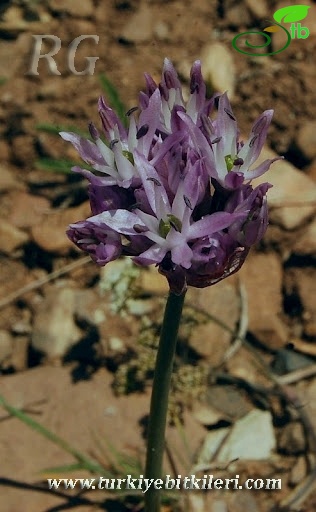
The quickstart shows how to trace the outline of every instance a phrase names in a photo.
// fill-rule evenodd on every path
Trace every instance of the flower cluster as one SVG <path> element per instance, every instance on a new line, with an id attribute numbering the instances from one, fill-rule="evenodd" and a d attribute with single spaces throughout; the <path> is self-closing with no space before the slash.
<path id="1" fill-rule="evenodd" d="M 140 92 L 139 106 L 127 111 L 129 126 L 127 130 L 111 108 L 100 98 L 98 108 L 106 143 L 102 139 L 97 129 L 91 122 L 89 128 L 92 141 L 73 133 L 60 132 L 62 137 L 73 144 L 84 161 L 92 167 L 93 171 L 76 167 L 72 169 L 88 178 L 92 217 L 70 225 L 67 233 L 69 238 L 98 264 L 103 265 L 123 255 L 131 256 L 135 263 L 142 265 L 155 264 L 168 279 L 172 292 L 181 294 L 188 285 L 203 287 L 216 283 L 239 269 L 253 244 L 261 239 L 267 227 L 268 217 L 266 194 L 271 185 L 266 183 L 253 188 L 250 181 L 267 171 L 274 160 L 268 160 L 253 168 L 263 146 L 273 114 L 272 110 L 265 111 L 254 124 L 247 142 L 240 141 L 237 123 L 226 94 L 207 99 L 199 60 L 194 63 L 191 70 L 189 100 L 184 102 L 180 81 L 171 62 L 165 59 L 161 82 L 157 85 L 149 75 L 145 75 L 147 92 Z"/>

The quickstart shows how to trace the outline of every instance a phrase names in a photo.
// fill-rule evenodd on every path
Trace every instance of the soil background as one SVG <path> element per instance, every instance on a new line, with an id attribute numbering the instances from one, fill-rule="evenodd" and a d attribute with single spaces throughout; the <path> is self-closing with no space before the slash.
<path id="1" fill-rule="evenodd" d="M 253 250 L 240 273 L 209 289 L 190 291 L 177 355 L 167 440 L 166 470 L 187 475 L 199 470 L 225 478 L 282 478 L 282 490 L 186 492 L 176 503 L 164 505 L 164 511 L 256 512 L 291 511 L 313 512 L 316 505 L 316 375 L 316 267 L 316 67 L 316 2 L 300 1 L 310 9 L 300 25 L 309 28 L 308 38 L 294 38 L 285 50 L 268 56 L 244 55 L 233 48 L 232 41 L 239 33 L 272 25 L 275 10 L 296 3 L 271 1 L 159 0 L 49 0 L 44 1 L 18 0 L 0 3 L 0 373 L 0 392 L 11 406 L 23 411 L 105 467 L 113 466 L 113 449 L 143 462 L 155 343 L 168 286 L 154 269 L 134 271 L 123 259 L 101 270 L 77 252 L 64 235 L 68 224 L 89 216 L 86 181 L 62 170 L 55 161 L 79 160 L 74 150 L 46 126 L 73 127 L 86 133 L 89 120 L 98 125 L 97 100 L 104 91 L 100 77 L 104 73 L 116 89 L 127 110 L 135 105 L 147 71 L 159 82 L 164 56 L 172 59 L 187 92 L 189 73 L 193 60 L 200 59 L 210 92 L 228 90 L 241 131 L 246 136 L 257 116 L 267 109 L 275 110 L 262 160 L 273 152 L 285 156 L 263 178 L 274 185 L 269 194 L 271 221 L 264 241 Z M 80 469 L 64 470 L 75 459 L 15 417 L 6 408 L 0 408 L 0 512 L 109 511 L 142 510 L 135 496 L 126 500 L 102 491 L 48 491 L 46 478 L 89 477 L 89 473 Z M 46 61 L 40 58 L 36 74 L 30 73 L 36 40 L 33 35 L 55 35 L 62 45 L 54 57 L 56 68 L 49 69 Z M 73 61 L 69 60 L 69 45 L 80 35 L 98 35 L 98 39 L 81 40 Z M 284 35 L 274 32 L 269 53 L 282 49 Z M 88 57 L 97 57 L 93 74 L 84 74 Z M 53 40 L 45 38 L 41 52 L 51 50 Z M 208 318 L 207 313 L 220 320 L 230 331 Z M 245 336 L 247 344 L 238 341 Z"/>

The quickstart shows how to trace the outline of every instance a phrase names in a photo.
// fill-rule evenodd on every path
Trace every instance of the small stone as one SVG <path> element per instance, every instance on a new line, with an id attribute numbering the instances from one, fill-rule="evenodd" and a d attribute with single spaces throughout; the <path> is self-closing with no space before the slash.
<path id="1" fill-rule="evenodd" d="M 1 157 L 4 162 L 7 161 L 9 161 L 10 157 L 10 149 L 8 144 L 7 141 L 3 140 L 0 140 L 0 151 Z M 0 178 L 0 192 L 1 190 L 1 176 Z M 2 169 L 2 167 L 0 164 L 0 169 Z"/>
<path id="2" fill-rule="evenodd" d="M 316 256 L 316 219 L 310 223 L 302 229 L 301 236 L 298 236 L 292 247 L 292 253 L 299 255 L 307 255 Z"/>
<path id="3" fill-rule="evenodd" d="M 70 241 L 66 235 L 66 230 L 69 224 L 70 224 L 91 216 L 91 212 L 89 203 L 88 201 L 79 206 L 65 209 L 52 210 L 45 216 L 40 224 L 36 225 L 31 228 L 31 235 L 35 243 L 45 251 L 56 253 L 63 255 L 67 254 L 72 249 L 75 247 Z"/>
<path id="4" fill-rule="evenodd" d="M 9 255 L 16 249 L 27 243 L 29 239 L 28 235 L 21 230 L 15 227 L 4 219 L 2 219 L 0 225 L 0 252 Z"/>
<path id="5" fill-rule="evenodd" d="M 233 331 L 235 331 L 239 319 L 240 307 L 240 300 L 236 288 L 232 282 L 226 280 L 220 282 L 215 286 L 206 288 L 202 290 L 194 289 L 189 289 L 188 293 L 187 302 L 199 307 L 224 324 Z M 222 363 L 224 356 L 232 341 L 233 335 L 216 322 L 211 320 L 206 323 L 196 325 L 193 330 L 190 340 L 190 346 L 200 355 L 207 358 L 208 362 L 211 366 L 216 366 Z"/>
<path id="6" fill-rule="evenodd" d="M 111 338 L 110 336 L 108 343 L 108 347 L 111 352 L 122 353 L 126 352 L 126 347 L 124 343 L 120 338 L 113 336 Z"/>
<path id="7" fill-rule="evenodd" d="M 268 411 L 263 411 L 256 409 L 250 412 L 245 416 L 234 424 L 228 437 L 220 450 L 217 459 L 218 463 L 225 463 L 237 459 L 243 460 L 245 459 L 254 460 L 269 459 L 276 446 L 271 413 Z"/>
<path id="8" fill-rule="evenodd" d="M 256 0 L 246 0 L 246 4 L 250 11 L 255 17 L 256 18 L 261 20 L 268 16 L 269 11 L 268 10 L 268 6 L 266 1 L 262 0 L 259 2 Z"/>
<path id="9" fill-rule="evenodd" d="M 63 288 L 59 289 L 55 287 L 49 290 L 43 300 L 38 306 L 34 315 L 34 326 L 31 341 L 32 347 L 42 353 L 50 359 L 58 357 L 63 357 L 72 345 L 80 340 L 81 332 L 74 322 L 75 300 L 75 290 L 68 288 Z"/>
<path id="10" fill-rule="evenodd" d="M 303 156 L 309 160 L 316 158 L 316 121 L 306 121 L 300 126 L 296 140 L 297 145 Z"/>
<path id="11" fill-rule="evenodd" d="M 301 302 L 303 307 L 303 315 L 304 331 L 305 335 L 312 338 L 316 338 L 316 285 L 315 287 L 316 279 L 316 270 L 313 268 L 308 268 L 306 269 L 295 269 L 293 272 L 295 277 L 296 287 Z"/>
<path id="12" fill-rule="evenodd" d="M 28 366 L 29 342 L 29 336 L 20 335 L 14 337 L 14 345 L 13 352 L 11 358 L 11 364 L 14 369 L 18 372 L 26 370 Z"/>
<path id="13" fill-rule="evenodd" d="M 278 439 L 278 451 L 287 455 L 295 455 L 302 454 L 305 450 L 306 444 L 303 426 L 300 422 L 292 422 L 282 428 L 282 430 Z"/>
<path id="14" fill-rule="evenodd" d="M 18 165 L 25 166 L 29 167 L 29 162 L 34 162 L 38 155 L 37 155 L 34 142 L 34 137 L 31 135 L 19 135 L 14 137 L 11 144 L 12 156 L 11 158 L 14 163 Z"/>
<path id="15" fill-rule="evenodd" d="M 61 13 L 63 12 L 69 14 L 74 17 L 89 17 L 93 16 L 94 12 L 94 6 L 92 0 L 86 0 L 83 2 L 73 2 L 73 0 L 50 0 L 49 5 L 50 9 L 55 12 Z"/>
<path id="16" fill-rule="evenodd" d="M 151 39 L 153 32 L 153 18 L 152 11 L 143 1 L 138 10 L 135 14 L 131 16 L 127 24 L 124 28 L 121 34 L 121 39 L 129 42 L 136 43 L 140 43 L 145 42 Z"/>
<path id="17" fill-rule="evenodd" d="M 0 329 L 0 366 L 1 368 L 5 368 L 9 366 L 11 354 L 12 354 L 14 342 L 13 338 L 9 333 L 8 331 Z"/>
<path id="18" fill-rule="evenodd" d="M 150 294 L 157 295 L 162 295 L 162 296 L 168 292 L 168 283 L 166 278 L 157 272 L 157 269 L 151 266 L 149 267 L 145 267 L 141 269 L 139 284 L 142 291 Z"/>
<path id="19" fill-rule="evenodd" d="M 23 188 L 22 184 L 17 180 L 14 174 L 14 171 L 10 169 L 7 165 L 1 164 L 0 165 L 0 192 L 2 192 L 13 189 L 14 188 Z"/>
<path id="20" fill-rule="evenodd" d="M 236 512 L 261 512 L 258 505 L 258 501 L 253 494 L 247 490 L 243 489 L 236 493 L 230 493 L 229 500 L 229 511 Z"/>
<path id="21" fill-rule="evenodd" d="M 314 159 L 312 163 L 304 169 L 304 171 L 313 182 L 316 182 L 316 159 Z"/>
<path id="22" fill-rule="evenodd" d="M 283 304 L 282 291 L 282 268 L 281 263 L 277 255 L 273 253 L 266 254 L 252 253 L 249 256 L 241 270 L 239 275 L 246 289 L 248 308 L 249 325 L 248 330 L 264 345 L 273 350 L 277 350 L 282 348 L 288 343 L 288 333 L 287 328 L 280 318 L 282 311 Z"/>
<path id="23" fill-rule="evenodd" d="M 299 484 L 305 477 L 307 475 L 307 471 L 308 471 L 306 458 L 305 456 L 301 456 L 299 457 L 298 457 L 291 471 L 290 477 L 289 480 L 290 485 L 294 487 L 295 486 Z"/>
<path id="24" fill-rule="evenodd" d="M 226 11 L 226 16 L 227 23 L 231 26 L 236 27 L 240 27 L 241 21 L 242 19 L 243 24 L 247 26 L 251 21 L 251 18 L 248 11 L 245 9 L 243 4 L 241 3 L 240 3 L 236 5 L 232 4 Z"/>
<path id="25" fill-rule="evenodd" d="M 42 222 L 43 216 L 50 208 L 50 202 L 46 198 L 32 195 L 26 192 L 13 191 L 9 196 L 9 200 L 12 204 L 11 213 L 9 220 L 16 228 L 29 228 Z"/>
<path id="26" fill-rule="evenodd" d="M 232 54 L 223 43 L 212 43 L 204 46 L 201 51 L 202 70 L 205 81 L 210 84 L 213 91 L 216 92 L 227 92 L 229 99 L 234 98 L 235 88 L 235 66 Z"/>
<path id="27" fill-rule="evenodd" d="M 161 40 L 168 40 L 169 32 L 170 32 L 169 29 L 168 25 L 164 22 L 163 21 L 159 21 L 155 26 L 154 29 L 154 33 L 160 41 Z"/>
<path id="28" fill-rule="evenodd" d="M 316 213 L 316 184 L 307 176 L 285 160 L 281 160 L 274 163 L 266 173 L 252 182 L 253 186 L 257 186 L 259 183 L 268 182 L 274 186 L 268 193 L 268 202 L 270 206 L 270 218 L 272 222 L 277 224 L 287 230 L 292 230 L 299 227 Z M 264 147 L 256 163 L 258 165 L 267 159 L 273 158 L 277 155 L 272 151 Z"/>

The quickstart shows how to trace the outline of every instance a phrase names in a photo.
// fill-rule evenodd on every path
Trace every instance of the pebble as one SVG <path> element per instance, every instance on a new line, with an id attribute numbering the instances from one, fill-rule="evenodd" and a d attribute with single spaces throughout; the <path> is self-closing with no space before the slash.
<path id="1" fill-rule="evenodd" d="M 316 184 L 307 176 L 285 160 L 281 160 L 275 162 L 266 173 L 252 182 L 254 186 L 264 182 L 270 182 L 274 187 L 268 191 L 268 202 L 270 206 L 270 218 L 272 222 L 277 224 L 287 230 L 293 230 L 301 226 L 313 216 L 316 212 Z M 264 147 L 256 163 L 256 167 L 265 160 L 278 156 L 271 149 Z"/>
<path id="2" fill-rule="evenodd" d="M 72 0 L 49 0 L 49 6 L 51 10 L 59 13 L 61 12 L 65 12 L 70 15 L 74 17 L 89 17 L 93 16 L 94 12 L 94 5 L 92 0 L 86 0 L 83 2 L 75 2 Z"/>
<path id="3" fill-rule="evenodd" d="M 31 135 L 25 134 L 27 135 L 19 135 L 13 138 L 11 145 L 12 156 L 11 158 L 14 163 L 18 165 L 25 166 L 29 169 L 29 162 L 34 162 L 38 156 L 36 150 L 34 146 L 34 137 Z"/>
<path id="4" fill-rule="evenodd" d="M 22 246 L 28 242 L 29 238 L 28 234 L 25 233 L 21 230 L 17 228 L 6 220 L 2 219 L 0 225 L 0 252 L 9 255 L 16 249 Z"/>
<path id="5" fill-rule="evenodd" d="M 62 288 L 52 287 L 46 294 L 43 300 L 37 307 L 34 313 L 34 323 L 31 341 L 32 347 L 42 353 L 49 359 L 51 359 L 64 356 L 72 345 L 79 341 L 82 335 L 74 320 L 75 302 L 75 291 L 70 288 Z"/>
<path id="6" fill-rule="evenodd" d="M 264 19 L 269 14 L 268 7 L 266 0 L 262 0 L 259 2 L 256 0 L 246 0 L 245 2 L 252 14 L 254 16 L 258 19 Z"/>
<path id="7" fill-rule="evenodd" d="M 148 7 L 146 3 L 142 2 L 139 8 L 136 13 L 131 16 L 128 22 L 123 29 L 121 35 L 121 39 L 128 42 L 135 43 L 142 43 L 148 41 L 152 38 L 153 32 L 153 26 L 154 20 L 152 14 L 152 10 Z"/>
<path id="8" fill-rule="evenodd" d="M 306 448 L 306 444 L 304 430 L 302 424 L 299 422 L 291 422 L 283 427 L 281 431 L 280 435 L 278 439 L 278 450 L 282 453 L 289 455 L 295 455 L 302 454 Z"/>
<path id="9" fill-rule="evenodd" d="M 306 121 L 300 126 L 296 140 L 296 143 L 303 156 L 309 160 L 316 158 L 316 121 Z"/>
<path id="10" fill-rule="evenodd" d="M 212 316 L 225 324 L 231 330 L 235 330 L 239 319 L 240 307 L 240 302 L 236 288 L 230 281 L 224 280 L 215 286 L 210 287 L 200 290 L 189 289 L 188 293 L 187 302 L 198 306 Z M 190 346 L 200 355 L 206 358 L 211 366 L 216 366 L 222 363 L 224 356 L 230 345 L 233 337 L 231 333 L 224 329 L 214 321 L 209 321 L 204 324 L 199 324 L 194 327 L 190 340 Z"/>
<path id="11" fill-rule="evenodd" d="M 11 353 L 12 355 L 14 341 L 12 336 L 10 335 L 8 331 L 1 329 L 0 332 L 0 367 L 2 368 L 6 368 L 10 359 Z"/>
<path id="12" fill-rule="evenodd" d="M 71 249 L 75 247 L 70 241 L 66 235 L 66 231 L 70 223 L 73 223 L 91 216 L 91 212 L 89 202 L 87 201 L 80 206 L 64 209 L 52 210 L 45 216 L 43 216 L 43 221 L 39 224 L 31 227 L 31 235 L 34 242 L 41 248 L 46 251 L 63 255 L 68 254 Z"/>
<path id="13" fill-rule="evenodd" d="M 165 22 L 161 21 L 159 21 L 154 27 L 153 32 L 154 30 L 154 33 L 159 40 L 168 40 L 170 31 L 168 26 Z"/>
<path id="14" fill-rule="evenodd" d="M 150 266 L 148 267 L 142 267 L 140 275 L 140 287 L 145 293 L 164 296 L 168 291 L 168 283 L 166 278 L 159 273 L 155 267 Z"/>
<path id="15" fill-rule="evenodd" d="M 0 164 L 0 192 L 2 192 L 10 190 L 14 188 L 21 188 L 23 187 L 21 183 L 17 181 L 13 169 L 11 172 L 11 169 L 5 164 Z"/>
<path id="16" fill-rule="evenodd" d="M 30 193 L 19 191 L 12 191 L 9 196 L 9 200 L 12 204 L 11 213 L 9 220 L 16 228 L 29 228 L 42 222 L 44 214 L 50 209 L 50 202 L 46 198 L 29 194 Z"/>
<path id="17" fill-rule="evenodd" d="M 316 338 L 316 285 L 315 287 L 316 279 L 316 270 L 312 268 L 306 269 L 295 269 L 294 274 L 295 276 L 296 286 L 300 300 L 302 304 L 304 313 L 303 314 L 304 331 L 305 335 L 309 337 Z"/>
<path id="18" fill-rule="evenodd" d="M 236 422 L 232 428 L 230 434 L 220 450 L 217 458 L 217 462 L 224 463 L 237 459 L 243 460 L 247 459 L 252 460 L 262 460 L 270 458 L 276 446 L 276 441 L 273 427 L 272 416 L 269 411 L 263 411 L 256 409 L 250 412 L 245 416 Z"/>
<path id="19" fill-rule="evenodd" d="M 263 254 L 251 253 L 239 273 L 240 278 L 246 289 L 248 301 L 248 315 L 249 324 L 248 329 L 257 339 L 261 343 L 272 350 L 277 350 L 284 347 L 288 341 L 288 332 L 286 327 L 280 318 L 282 311 L 282 267 L 279 259 L 277 255 L 273 253 Z"/>
<path id="20" fill-rule="evenodd" d="M 301 236 L 297 237 L 292 247 L 292 253 L 299 255 L 307 255 L 316 256 L 316 219 L 310 223 L 302 229 Z"/>
<path id="21" fill-rule="evenodd" d="M 214 92 L 223 92 L 227 91 L 229 99 L 234 98 L 235 88 L 236 76 L 235 66 L 232 53 L 224 44 L 218 42 L 205 45 L 201 50 L 201 54 L 202 70 L 204 78 L 211 86 Z"/>
<path id="22" fill-rule="evenodd" d="M 306 475 L 308 470 L 307 465 L 306 457 L 304 456 L 300 456 L 295 462 L 290 475 L 289 482 L 291 486 L 295 486 L 299 484 L 304 478 Z"/>

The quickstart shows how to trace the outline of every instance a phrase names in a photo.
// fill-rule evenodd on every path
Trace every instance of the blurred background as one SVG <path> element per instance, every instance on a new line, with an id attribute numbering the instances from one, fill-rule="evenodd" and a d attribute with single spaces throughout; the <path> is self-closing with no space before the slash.
<path id="1" fill-rule="evenodd" d="M 309 7 L 288 47 L 282 51 L 286 38 L 283 31 L 270 32 L 272 43 L 256 50 L 260 55 L 245 55 L 231 45 L 238 34 L 271 26 L 275 10 L 297 5 L 291 1 L 185 0 L 44 0 L 1 1 L 0 12 L 0 393 L 14 409 L 0 408 L 0 507 L 2 512 L 95 511 L 119 512 L 142 509 L 138 496 L 122 497 L 100 491 L 61 490 L 48 493 L 46 478 L 88 477 L 90 473 L 84 465 L 73 466 L 74 457 L 16 417 L 16 410 L 21 411 L 115 474 L 140 473 L 144 459 L 146 430 L 154 362 L 167 285 L 155 269 L 138 269 L 122 258 L 101 270 L 75 249 L 64 234 L 68 224 L 90 216 L 86 181 L 69 169 L 80 162 L 74 149 L 57 135 L 60 130 L 73 130 L 86 135 L 88 122 L 93 121 L 100 128 L 96 103 L 101 93 L 121 114 L 138 104 L 138 92 L 144 88 L 144 71 L 159 82 L 164 57 L 172 59 L 187 94 L 192 61 L 200 58 L 209 93 L 228 91 L 243 137 L 247 137 L 254 120 L 267 108 L 275 111 L 262 160 L 278 153 L 286 158 L 274 164 L 263 179 L 275 185 L 269 193 L 271 222 L 263 242 L 253 250 L 240 273 L 208 289 L 189 291 L 178 346 L 170 405 L 165 466 L 170 475 L 213 474 L 221 478 L 282 478 L 282 490 L 193 491 L 165 500 L 163 511 L 266 512 L 281 510 L 314 511 L 316 503 L 315 481 L 316 419 L 316 268 L 316 92 L 316 2 L 299 1 Z M 51 51 L 50 66 L 40 55 Z M 255 45 L 263 41 L 254 35 Z"/>

